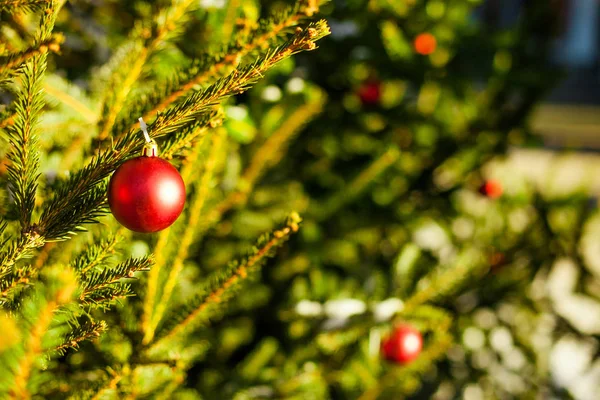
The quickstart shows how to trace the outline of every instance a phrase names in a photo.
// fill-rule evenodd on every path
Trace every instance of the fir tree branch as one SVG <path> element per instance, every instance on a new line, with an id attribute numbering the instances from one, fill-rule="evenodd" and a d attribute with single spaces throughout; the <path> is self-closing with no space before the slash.
<path id="1" fill-rule="evenodd" d="M 139 131 L 131 131 L 117 142 L 112 149 L 105 149 L 96 156 L 83 168 L 70 175 L 69 179 L 58 187 L 52 199 L 46 203 L 40 219 L 40 232 L 50 240 L 62 240 L 67 238 L 78 230 L 82 230 L 81 224 L 93 222 L 106 211 L 106 199 L 104 185 L 104 181 L 118 166 L 129 158 L 140 153 L 144 143 Z M 210 126 L 214 123 L 209 117 L 201 120 L 199 128 Z M 162 135 L 152 135 L 156 139 Z"/>
<path id="2" fill-rule="evenodd" d="M 104 399 L 107 391 L 115 390 L 116 389 L 119 382 L 123 377 L 123 375 L 112 370 L 113 376 L 110 380 L 108 380 L 107 384 L 98 389 L 98 390 L 95 394 L 91 399 L 92 400 L 97 400 Z"/>
<path id="3" fill-rule="evenodd" d="M 273 256 L 273 251 L 287 240 L 291 234 L 297 232 L 301 220 L 297 213 L 291 213 L 284 227 L 260 239 L 250 256 L 229 266 L 226 271 L 215 274 L 208 282 L 200 295 L 188 305 L 184 311 L 175 315 L 167 321 L 157 335 L 158 340 L 151 345 L 150 349 L 158 347 L 192 330 L 204 325 L 219 312 L 219 306 L 228 301 L 234 293 L 247 278 L 251 274 L 259 269 L 266 262 L 267 258 Z"/>
<path id="4" fill-rule="evenodd" d="M 36 56 L 45 54 L 49 51 L 56 53 L 60 51 L 60 44 L 64 41 L 64 37 L 61 35 L 54 35 L 48 39 L 35 44 L 33 47 L 27 49 L 13 54 L 5 55 L 0 55 L 0 75 L 5 73 L 18 67 L 26 61 Z"/>
<path id="5" fill-rule="evenodd" d="M 320 93 L 318 98 L 296 109 L 288 119 L 272 134 L 267 139 L 254 154 L 247 169 L 244 172 L 239 182 L 239 189 L 230 193 L 227 197 L 216 206 L 207 219 L 206 224 L 210 226 L 220 220 L 223 214 L 235 207 L 245 204 L 256 183 L 263 175 L 267 170 L 278 164 L 286 153 L 289 142 L 300 130 L 304 125 L 321 112 L 326 101 L 326 94 Z"/>
<path id="6" fill-rule="evenodd" d="M 62 240 L 67 238 L 77 230 L 82 230 L 81 224 L 91 222 L 104 213 L 105 201 L 102 190 L 98 190 L 96 186 L 124 161 L 135 153 L 140 151 L 143 144 L 137 132 L 131 131 L 116 142 L 113 150 L 105 150 L 97 156 L 83 169 L 73 174 L 67 182 L 59 187 L 54 197 L 45 208 L 40 219 L 40 229 L 48 240 Z M 314 42 L 330 32 L 324 20 L 310 25 L 307 29 L 298 31 L 288 43 L 259 59 L 254 63 L 216 82 L 204 91 L 194 93 L 176 107 L 159 116 L 148 130 L 155 139 L 195 123 L 196 118 L 203 117 L 220 101 L 227 97 L 244 91 L 268 69 L 281 60 L 297 52 L 316 48 Z M 210 118 L 206 123 L 210 126 Z"/>
<path id="7" fill-rule="evenodd" d="M 19 356 L 11 378 L 12 385 L 10 385 L 9 394 L 12 398 L 25 399 L 30 397 L 28 385 L 37 363 L 46 352 L 44 339 L 50 327 L 57 309 L 61 306 L 70 302 L 77 285 L 72 271 L 56 268 L 48 272 L 44 286 L 28 300 L 29 304 L 23 307 L 24 317 L 22 321 L 28 328 L 27 338 L 23 344 L 23 354 Z"/>
<path id="8" fill-rule="evenodd" d="M 101 292 L 105 289 L 110 288 L 115 284 L 120 282 L 123 278 L 133 278 L 135 272 L 142 271 L 149 271 L 154 261 L 152 257 L 144 257 L 140 258 L 131 258 L 111 268 L 106 268 L 99 271 L 95 271 L 90 274 L 83 275 L 81 285 L 83 290 L 78 298 L 84 303 L 93 298 L 96 292 Z"/>
<path id="9" fill-rule="evenodd" d="M 136 114 L 142 114 L 144 119 L 151 120 L 160 112 L 162 112 L 195 88 L 239 65 L 243 58 L 267 47 L 275 41 L 282 41 L 287 35 L 287 29 L 296 26 L 306 18 L 311 16 L 318 11 L 318 2 L 299 1 L 289 10 L 265 20 L 249 34 L 247 42 L 241 46 L 239 38 L 234 37 L 221 54 L 207 54 L 194 61 L 191 66 L 176 73 L 174 80 L 162 84 L 152 91 L 153 95 L 149 97 L 143 102 L 137 105 Z"/>
<path id="10" fill-rule="evenodd" d="M 333 214 L 343 206 L 351 202 L 366 190 L 376 177 L 380 175 L 395 163 L 400 158 L 400 151 L 395 147 L 391 147 L 382 155 L 364 170 L 348 185 L 325 201 L 322 207 L 316 210 L 315 215 L 318 220 L 324 220 Z"/>
<path id="11" fill-rule="evenodd" d="M 29 231 L 34 208 L 39 174 L 39 159 L 36 127 L 37 121 L 44 105 L 41 83 L 46 67 L 46 52 L 31 57 L 26 62 L 21 71 L 21 83 L 22 87 L 18 95 L 15 107 L 16 114 L 13 123 L 7 127 L 6 131 L 11 147 L 7 157 L 10 162 L 8 169 L 8 181 L 15 200 L 23 233 Z M 57 12 L 61 5 L 60 1 L 48 1 L 42 14 L 39 32 L 36 39 L 36 46 L 50 39 Z"/>
<path id="12" fill-rule="evenodd" d="M 95 270 L 97 266 L 101 265 L 110 257 L 115 253 L 115 247 L 123 238 L 120 234 L 115 234 L 97 244 L 90 246 L 83 252 L 71 263 L 71 267 L 81 275 L 85 275 L 90 270 Z"/>
<path id="13" fill-rule="evenodd" d="M 124 59 L 128 62 L 121 63 L 111 80 L 112 84 L 104 103 L 98 138 L 102 140 L 108 136 L 132 88 L 142 73 L 145 64 L 149 56 L 159 48 L 164 42 L 170 38 L 170 34 L 186 22 L 187 13 L 196 0 L 175 0 L 172 5 L 158 13 L 151 28 L 140 26 L 134 28 L 131 41 L 132 47 L 130 54 Z M 150 38 L 145 39 L 149 34 Z"/>
<path id="14" fill-rule="evenodd" d="M 23 400 L 30 397 L 27 387 L 28 382 L 34 366 L 35 360 L 43 354 L 42 340 L 52 321 L 53 314 L 57 306 L 56 302 L 50 300 L 40 312 L 35 324 L 32 326 L 32 330 L 26 346 L 25 345 L 26 352 L 20 362 L 14 378 L 14 386 L 9 394 L 16 399 L 22 398 Z"/>
<path id="15" fill-rule="evenodd" d="M 29 12 L 34 11 L 41 8 L 47 4 L 49 0 L 0 0 L 0 12 L 17 13 Z"/>
<path id="16" fill-rule="evenodd" d="M 39 270 L 32 267 L 25 267 L 19 269 L 14 272 L 1 277 L 0 282 L 0 306 L 3 306 L 11 301 L 14 296 L 15 291 L 17 291 L 29 285 L 31 281 L 37 277 Z"/>
<path id="17" fill-rule="evenodd" d="M 38 118 L 44 104 L 41 89 L 41 80 L 46 67 L 45 54 L 35 56 L 28 61 L 22 71 L 21 84 L 22 88 L 18 96 L 15 108 L 16 112 L 13 124 L 9 125 L 6 131 L 11 148 L 6 158 L 11 162 L 8 166 L 8 179 L 11 191 L 13 194 L 23 232 L 29 230 L 34 207 L 39 175 L 39 161 L 37 133 L 35 127 Z"/>
<path id="18" fill-rule="evenodd" d="M 311 24 L 305 29 L 298 28 L 298 30 L 290 40 L 283 45 L 261 56 L 254 62 L 233 72 L 227 76 L 218 80 L 204 90 L 193 93 L 174 107 L 159 115 L 149 129 L 154 135 L 163 135 L 184 127 L 226 98 L 245 91 L 262 76 L 269 69 L 282 60 L 301 51 L 316 49 L 315 42 L 330 33 L 326 21 L 322 20 Z"/>
<path id="19" fill-rule="evenodd" d="M 474 275 L 484 275 L 489 269 L 489 263 L 477 249 L 468 249 L 461 253 L 457 258 L 453 265 L 446 269 L 440 270 L 436 269 L 427 277 L 430 282 L 426 286 L 410 296 L 405 303 L 404 311 L 408 313 L 420 306 L 426 303 L 449 294 L 458 290 L 461 283 Z"/>
<path id="20" fill-rule="evenodd" d="M 214 110 L 212 110 L 198 121 L 200 121 L 199 127 L 195 124 L 188 129 L 185 129 L 168 136 L 160 145 L 160 156 L 166 159 L 172 159 L 175 155 L 180 154 L 186 149 L 191 147 L 208 133 L 212 129 L 216 128 L 222 124 L 223 116 L 221 108 Z"/>
<path id="21" fill-rule="evenodd" d="M 180 236 L 175 232 L 180 223 L 176 222 L 175 225 L 168 228 L 160 232 L 155 246 L 153 252 L 155 255 L 155 263 L 148 275 L 147 288 L 143 309 L 141 328 L 145 335 L 147 335 L 152 321 L 159 294 L 159 281 L 162 277 L 162 271 L 170 254 L 167 248 L 169 242 Z M 197 142 L 194 149 L 188 156 L 181 171 L 181 175 L 184 182 L 189 182 L 193 173 L 197 167 L 196 163 L 200 154 L 201 143 Z M 199 130 L 203 128 L 196 128 Z"/>
<path id="22" fill-rule="evenodd" d="M 80 343 L 86 340 L 92 340 L 98 337 L 108 329 L 107 325 L 105 321 L 101 321 L 97 322 L 90 320 L 85 323 L 85 324 L 78 326 L 68 333 L 63 339 L 63 343 L 55 347 L 52 352 L 62 356 L 70 349 L 77 349 Z"/>
<path id="23" fill-rule="evenodd" d="M 108 212 L 106 196 L 107 182 L 108 181 L 104 180 L 99 182 L 89 190 L 85 191 L 78 196 L 73 198 L 67 208 L 54 210 L 55 219 L 40 220 L 42 232 L 47 241 L 59 241 L 67 239 L 79 232 L 85 231 L 83 224 L 96 223 L 99 217 L 104 215 Z M 41 214 L 43 218 L 46 214 Z"/>
<path id="24" fill-rule="evenodd" d="M 35 233 L 31 234 L 27 233 L 25 235 L 17 239 L 5 250 L 0 253 L 0 274 L 4 273 L 12 268 L 21 259 L 29 257 L 33 254 L 33 250 L 44 245 L 45 242 L 43 237 Z"/>
<path id="25" fill-rule="evenodd" d="M 130 297 L 135 296 L 135 294 L 129 284 L 116 283 L 111 286 L 102 288 L 89 293 L 81 300 L 81 304 L 87 307 L 108 309 L 114 302 Z"/>
<path id="26" fill-rule="evenodd" d="M 213 172 L 219 156 L 221 152 L 221 147 L 223 139 L 223 135 L 219 132 L 212 135 L 211 145 L 208 151 L 209 157 L 205 165 L 203 173 L 197 185 L 197 192 L 189 207 L 188 215 L 185 221 L 185 229 L 181 237 L 181 241 L 178 246 L 178 250 L 170 268 L 168 277 L 164 285 L 163 291 L 157 304 L 150 323 L 145 332 L 144 343 L 150 343 L 153 338 L 154 333 L 165 312 L 180 273 L 183 268 L 184 262 L 187 258 L 189 248 L 194 241 L 196 229 L 201 217 L 205 202 L 211 187 L 210 183 L 213 177 Z"/>

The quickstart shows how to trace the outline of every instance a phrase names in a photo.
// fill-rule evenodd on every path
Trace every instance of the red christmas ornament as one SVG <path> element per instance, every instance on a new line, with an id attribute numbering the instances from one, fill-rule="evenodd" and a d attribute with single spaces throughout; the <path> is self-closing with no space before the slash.
<path id="1" fill-rule="evenodd" d="M 421 55 L 427 55 L 432 54 L 436 50 L 437 44 L 437 40 L 432 34 L 428 33 L 420 33 L 415 39 L 413 44 L 416 52 Z"/>
<path id="2" fill-rule="evenodd" d="M 503 253 L 499 252 L 492 252 L 489 257 L 489 260 L 490 268 L 492 272 L 496 272 L 501 269 L 501 268 L 505 263 L 506 265 L 506 257 Z"/>
<path id="3" fill-rule="evenodd" d="M 141 156 L 129 160 L 124 163 L 115 171 L 110 180 L 108 190 L 108 203 L 115 218 L 124 226 L 133 231 L 144 233 L 156 232 L 168 227 L 178 218 L 182 211 L 185 203 L 186 193 L 184 183 L 178 171 L 167 161 L 158 157 L 156 145 L 148 136 L 145 125 L 140 117 L 140 123 L 146 137 L 147 143 Z"/>
<path id="4" fill-rule="evenodd" d="M 358 94 L 363 105 L 374 105 L 379 103 L 381 95 L 381 85 L 379 81 L 369 81 L 364 83 L 359 87 Z"/>
<path id="5" fill-rule="evenodd" d="M 480 187 L 479 192 L 483 195 L 491 199 L 495 199 L 500 197 L 503 193 L 503 188 L 500 182 L 493 179 L 491 179 L 484 182 L 484 184 Z"/>
<path id="6" fill-rule="evenodd" d="M 382 351 L 384 356 L 387 360 L 402 364 L 411 362 L 418 357 L 422 349 L 423 341 L 421 333 L 416 329 L 408 325 L 403 325 L 395 328 L 392 334 L 382 342 Z"/>

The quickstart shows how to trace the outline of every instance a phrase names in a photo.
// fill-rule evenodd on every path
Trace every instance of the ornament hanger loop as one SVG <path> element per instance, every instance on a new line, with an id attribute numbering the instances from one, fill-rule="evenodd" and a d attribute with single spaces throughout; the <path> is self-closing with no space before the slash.
<path id="1" fill-rule="evenodd" d="M 141 129 L 144 135 L 145 139 L 147 143 L 151 143 L 152 141 L 152 140 L 149 135 L 147 130 L 147 126 L 142 117 L 141 117 L 137 120 L 139 120 Z"/>
<path id="2" fill-rule="evenodd" d="M 141 129 L 145 138 L 146 142 L 142 151 L 142 155 L 152 157 L 158 156 L 158 151 L 156 143 L 149 135 L 147 130 L 147 126 L 142 117 L 137 120 L 139 120 Z"/>

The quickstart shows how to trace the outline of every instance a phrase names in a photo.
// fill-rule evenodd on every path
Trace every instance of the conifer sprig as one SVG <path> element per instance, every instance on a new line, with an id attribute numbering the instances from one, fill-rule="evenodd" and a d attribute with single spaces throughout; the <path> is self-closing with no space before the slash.
<path id="1" fill-rule="evenodd" d="M 149 271 L 153 263 L 153 257 L 143 257 L 141 258 L 131 258 L 110 268 L 105 268 L 99 271 L 94 271 L 88 274 L 82 276 L 81 285 L 83 290 L 79 297 L 80 300 L 85 303 L 89 300 L 94 298 L 94 294 L 108 288 L 119 286 L 123 279 L 134 279 L 134 272 L 143 271 Z"/>
<path id="2" fill-rule="evenodd" d="M 99 266 L 104 264 L 108 258 L 110 258 L 115 252 L 116 245 L 122 240 L 122 236 L 116 234 L 111 236 L 97 244 L 90 246 L 83 252 L 71 263 L 71 267 L 80 274 L 85 274 L 89 271 L 93 271 Z"/>
<path id="3" fill-rule="evenodd" d="M 35 204 L 35 199 L 39 175 L 39 151 L 36 127 L 37 121 L 44 104 L 41 88 L 41 80 L 46 67 L 46 54 L 41 54 L 32 58 L 26 63 L 21 72 L 21 82 L 22 88 L 18 95 L 15 107 L 16 114 L 12 124 L 7 127 L 6 131 L 11 148 L 6 158 L 10 161 L 8 168 L 8 181 L 15 200 L 15 204 L 23 231 L 27 231 L 30 226 Z"/>
<path id="4" fill-rule="evenodd" d="M 145 337 L 149 335 L 158 298 L 161 294 L 159 285 L 160 281 L 164 278 L 163 271 L 172 252 L 168 247 L 169 242 L 180 236 L 180 228 L 184 223 L 185 216 L 181 216 L 179 220 L 172 226 L 160 232 L 153 251 L 155 255 L 155 265 L 147 275 L 147 289 L 145 299 L 143 306 L 143 312 L 141 320 L 141 327 Z M 195 144 L 193 150 L 184 158 L 184 165 L 181 171 L 182 180 L 187 183 L 191 181 L 194 172 L 200 167 L 199 163 L 203 160 L 203 152 L 201 151 L 204 145 L 204 140 Z"/>
<path id="5" fill-rule="evenodd" d="M 239 188 L 228 195 L 224 200 L 219 203 L 207 218 L 207 222 L 209 225 L 218 221 L 222 215 L 234 207 L 244 204 L 246 202 L 256 183 L 266 171 L 279 163 L 286 152 L 287 146 L 292 138 L 299 132 L 301 128 L 322 111 L 326 101 L 326 95 L 320 92 L 317 98 L 295 110 L 277 130 L 270 135 L 267 139 L 257 150 L 254 154 L 247 168 L 240 179 Z"/>
<path id="6" fill-rule="evenodd" d="M 37 10 L 48 4 L 48 0 L 0 0 L 0 12 L 16 13 L 29 12 Z"/>
<path id="7" fill-rule="evenodd" d="M 35 249 L 42 246 L 45 242 L 43 237 L 36 233 L 26 233 L 21 237 L 11 242 L 11 243 L 5 250 L 0 253 L 0 275 L 11 269 L 18 261 L 24 258 L 30 257 Z"/>
<path id="8" fill-rule="evenodd" d="M 177 253 L 174 258 L 160 298 L 157 302 L 149 324 L 145 328 L 144 342 L 148 343 L 152 340 L 155 330 L 167 308 L 178 277 L 183 267 L 188 254 L 189 249 L 195 239 L 195 233 L 211 186 L 210 182 L 212 179 L 215 166 L 220 155 L 223 138 L 223 134 L 219 132 L 212 135 L 208 153 L 209 155 L 204 167 L 201 178 L 196 186 L 197 190 L 189 207 L 185 222 L 185 228 L 181 236 L 181 242 L 178 247 Z M 158 279 L 159 271 L 148 278 L 152 279 Z M 157 267 L 164 267 L 163 263 Z M 146 312 L 150 311 L 145 309 Z"/>
<path id="9" fill-rule="evenodd" d="M 5 55 L 0 55 L 0 75 L 5 74 L 5 73 L 18 67 L 26 61 L 36 56 L 44 54 L 50 51 L 55 53 L 60 50 L 60 45 L 64 39 L 62 35 L 53 35 L 53 36 L 25 50 L 16 53 Z"/>
<path id="10" fill-rule="evenodd" d="M 292 38 L 282 45 L 259 57 L 252 63 L 236 70 L 212 84 L 204 90 L 193 93 L 174 107 L 159 115 L 148 130 L 155 135 L 163 135 L 184 127 L 195 119 L 226 98 L 244 92 L 253 84 L 261 78 L 266 71 L 282 60 L 299 52 L 316 48 L 315 42 L 329 33 L 329 28 L 324 20 L 310 24 L 306 29 L 299 28 Z"/>
<path id="11" fill-rule="evenodd" d="M 29 58 L 25 63 L 20 72 L 21 78 L 21 86 L 15 105 L 15 115 L 12 122 L 5 130 L 7 134 L 11 148 L 6 158 L 9 162 L 8 171 L 8 181 L 15 203 L 21 225 L 22 231 L 26 233 L 30 230 L 32 216 L 34 211 L 39 172 L 39 152 L 36 125 L 44 104 L 42 89 L 42 80 L 46 67 L 46 53 L 40 53 Z M 40 47 L 44 43 L 50 39 L 57 12 L 63 2 L 59 1 L 47 1 L 40 22 L 40 29 L 36 38 L 36 46 Z M 30 241 L 22 245 L 27 248 Z M 20 256 L 15 253 L 16 259 Z"/>
<path id="12" fill-rule="evenodd" d="M 224 50 L 217 53 L 209 52 L 194 60 L 191 65 L 175 73 L 174 78 L 168 81 L 157 83 L 154 88 L 142 101 L 135 104 L 135 115 L 142 114 L 144 119 L 151 120 L 160 112 L 165 110 L 191 91 L 198 87 L 221 75 L 230 69 L 238 66 L 244 58 L 254 54 L 258 55 L 259 51 L 277 42 L 283 43 L 288 35 L 288 30 L 298 24 L 318 11 L 318 2 L 299 1 L 289 10 L 275 14 L 271 17 L 261 21 L 247 36 L 243 44 L 238 37 L 234 37 Z M 118 130 L 115 134 L 119 134 Z"/>
<path id="13" fill-rule="evenodd" d="M 140 151 L 143 144 L 137 131 L 131 131 L 116 142 L 113 149 L 103 151 L 85 167 L 72 175 L 68 181 L 59 187 L 54 197 L 44 209 L 40 222 L 40 230 L 48 240 L 63 240 L 69 237 L 75 232 L 82 229 L 81 224 L 92 222 L 104 213 L 105 203 L 102 190 L 97 187 L 109 174 L 128 158 Z M 233 72 L 228 76 L 219 80 L 203 91 L 194 93 L 171 110 L 159 115 L 155 122 L 148 129 L 152 137 L 156 139 L 178 130 L 193 125 L 198 127 L 216 125 L 213 118 L 219 118 L 210 112 L 214 106 L 229 96 L 245 91 L 270 68 L 283 59 L 301 51 L 316 49 L 315 41 L 328 34 L 329 30 L 325 20 L 310 24 L 306 29 L 299 28 L 295 35 L 284 45 L 257 59 L 254 63 Z M 196 121 L 199 117 L 202 122 L 200 126 Z"/>
<path id="14" fill-rule="evenodd" d="M 30 397 L 30 382 L 33 375 L 38 369 L 41 361 L 48 351 L 55 345 L 52 340 L 48 341 L 46 338 L 52 339 L 48 332 L 55 319 L 56 309 L 70 302 L 77 286 L 74 274 L 70 270 L 56 267 L 45 273 L 43 285 L 37 286 L 36 291 L 28 297 L 19 312 L 20 316 L 19 323 L 23 340 L 7 354 L 0 354 L 6 358 L 0 362 L 0 398 L 7 394 L 10 398 L 25 399 Z"/>
<path id="15" fill-rule="evenodd" d="M 368 188 L 375 178 L 384 172 L 396 162 L 400 156 L 400 151 L 397 147 L 392 146 L 358 175 L 348 185 L 325 201 L 321 208 L 316 209 L 315 215 L 317 219 L 324 220 L 333 214 L 343 206 L 354 200 Z"/>
<path id="16" fill-rule="evenodd" d="M 98 337 L 109 328 L 108 327 L 105 321 L 96 322 L 96 321 L 89 320 L 70 331 L 63 339 L 63 343 L 55 347 L 52 351 L 53 352 L 61 356 L 67 353 L 68 350 L 73 349 L 78 349 L 81 342 L 88 340 L 92 340 Z"/>
<path id="17" fill-rule="evenodd" d="M 116 90 L 107 90 L 107 97 L 104 102 L 102 116 L 99 124 L 100 128 L 99 140 L 105 139 L 110 133 L 118 115 L 135 83 L 142 73 L 146 62 L 150 56 L 163 45 L 165 41 L 172 39 L 173 37 L 187 21 L 189 17 L 189 12 L 196 0 L 174 0 L 171 5 L 160 11 L 152 22 L 151 26 L 144 26 L 140 23 L 133 29 L 130 39 L 123 47 L 128 51 L 119 53 L 124 62 L 118 62 L 110 81 L 111 86 Z"/>
<path id="18" fill-rule="evenodd" d="M 30 285 L 37 276 L 39 271 L 38 269 L 27 265 L 26 267 L 20 268 L 13 272 L 4 275 L 0 275 L 0 308 L 13 300 L 15 293 Z"/>
<path id="19" fill-rule="evenodd" d="M 172 316 L 157 333 L 158 340 L 151 345 L 151 349 L 163 343 L 190 332 L 206 324 L 233 295 L 248 278 L 252 274 L 261 268 L 268 258 L 273 256 L 274 250 L 281 245 L 294 233 L 298 231 L 301 219 L 297 213 L 292 213 L 288 218 L 284 227 L 265 236 L 260 239 L 249 256 L 230 265 L 226 271 L 216 273 L 213 277 L 208 279 L 206 285 L 198 296 L 187 304 L 184 310 Z"/>

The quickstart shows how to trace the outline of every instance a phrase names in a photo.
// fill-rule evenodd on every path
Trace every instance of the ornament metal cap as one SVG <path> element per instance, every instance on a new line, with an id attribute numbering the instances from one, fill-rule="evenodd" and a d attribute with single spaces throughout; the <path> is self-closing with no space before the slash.
<path id="1" fill-rule="evenodd" d="M 158 148 L 156 142 L 152 139 L 150 137 L 147 130 L 147 126 L 142 117 L 137 120 L 139 120 L 141 129 L 144 135 L 146 142 L 142 150 L 142 155 L 149 157 L 156 157 L 158 154 Z"/>

